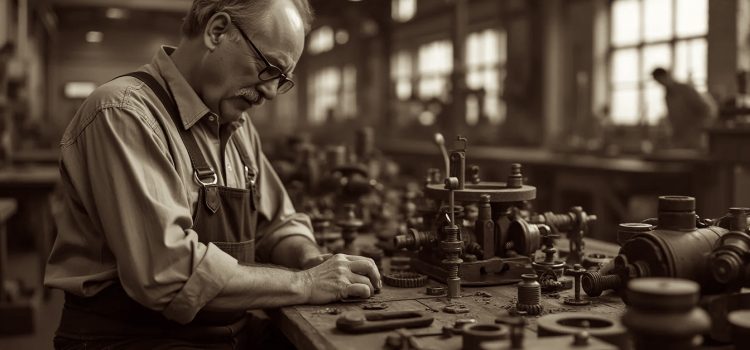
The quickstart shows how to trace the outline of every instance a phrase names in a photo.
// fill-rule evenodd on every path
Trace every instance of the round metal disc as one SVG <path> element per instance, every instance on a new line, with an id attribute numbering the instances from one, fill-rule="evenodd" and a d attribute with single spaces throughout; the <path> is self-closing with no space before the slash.
<path id="1" fill-rule="evenodd" d="M 490 202 L 516 202 L 535 199 L 536 195 L 536 187 L 524 185 L 519 188 L 508 188 L 505 182 L 482 182 L 478 184 L 466 183 L 464 190 L 454 190 L 455 201 L 479 202 L 482 194 L 486 194 L 490 196 Z M 428 184 L 425 189 L 425 195 L 429 197 L 444 200 L 449 200 L 449 192 L 443 184 Z"/>

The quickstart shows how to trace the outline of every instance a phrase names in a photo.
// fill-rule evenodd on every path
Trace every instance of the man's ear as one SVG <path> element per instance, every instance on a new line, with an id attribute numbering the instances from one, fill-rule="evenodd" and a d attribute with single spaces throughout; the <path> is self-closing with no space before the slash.
<path id="1" fill-rule="evenodd" d="M 217 12 L 209 19 L 204 30 L 204 45 L 212 52 L 226 36 L 226 34 L 230 28 L 231 20 L 230 16 L 224 12 Z"/>

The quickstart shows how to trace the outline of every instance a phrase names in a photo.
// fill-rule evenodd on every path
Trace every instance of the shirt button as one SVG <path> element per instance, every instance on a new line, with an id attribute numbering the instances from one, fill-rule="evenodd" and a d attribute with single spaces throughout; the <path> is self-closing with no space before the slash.
<path id="1" fill-rule="evenodd" d="M 215 119 L 216 118 L 212 115 L 210 116 L 209 117 L 209 121 L 212 121 L 212 123 Z"/>

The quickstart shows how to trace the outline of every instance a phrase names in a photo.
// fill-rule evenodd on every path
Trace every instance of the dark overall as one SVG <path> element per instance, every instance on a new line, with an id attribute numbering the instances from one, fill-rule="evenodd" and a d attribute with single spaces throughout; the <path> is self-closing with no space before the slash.
<path id="1" fill-rule="evenodd" d="M 87 347 L 141 348 L 178 347 L 220 348 L 242 347 L 244 330 L 250 318 L 246 311 L 228 312 L 200 311 L 188 325 L 182 325 L 167 319 L 160 313 L 146 308 L 128 296 L 119 281 L 91 297 L 80 297 L 66 292 L 65 304 L 55 343 L 56 347 L 65 348 L 71 345 L 81 345 L 80 341 L 87 341 Z M 255 171 L 246 150 L 233 141 L 244 164 L 247 188 L 243 189 L 231 188 L 217 185 L 217 175 L 204 158 L 193 135 L 182 127 L 176 103 L 169 93 L 150 74 L 143 72 L 135 72 L 125 75 L 137 78 L 147 84 L 159 98 L 171 117 L 188 152 L 194 171 L 194 180 L 201 184 L 192 229 L 196 231 L 200 242 L 207 244 L 211 242 L 244 264 L 252 263 L 254 259 L 254 231 L 257 225 L 257 212 L 255 206 L 258 200 L 255 188 Z M 165 134 L 169 137 L 163 121 L 157 118 Z"/>

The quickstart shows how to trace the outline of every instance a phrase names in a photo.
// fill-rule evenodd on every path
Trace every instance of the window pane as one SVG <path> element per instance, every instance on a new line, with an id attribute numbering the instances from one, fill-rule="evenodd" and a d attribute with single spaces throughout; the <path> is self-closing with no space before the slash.
<path id="1" fill-rule="evenodd" d="M 416 12 L 416 0 L 392 0 L 392 11 L 391 15 L 393 20 L 400 22 L 405 22 L 413 18 Z"/>
<path id="2" fill-rule="evenodd" d="M 355 118 L 357 112 L 356 89 L 356 68 L 352 65 L 347 65 L 343 70 L 343 87 L 341 90 L 342 94 L 341 103 L 341 114 L 346 118 Z"/>
<path id="3" fill-rule="evenodd" d="M 638 79 L 638 51 L 635 49 L 624 49 L 613 51 L 610 75 L 612 84 L 616 84 L 630 82 L 636 82 Z"/>
<path id="4" fill-rule="evenodd" d="M 418 59 L 418 71 L 420 76 L 420 80 L 418 86 L 418 93 L 419 97 L 424 99 L 432 97 L 444 96 L 447 92 L 446 85 L 448 75 L 451 71 L 453 66 L 452 55 L 452 46 L 451 42 L 447 40 L 438 41 L 423 45 L 419 48 Z"/>
<path id="5" fill-rule="evenodd" d="M 479 102 L 476 95 L 468 95 L 466 102 L 466 124 L 472 126 L 477 124 L 479 120 Z"/>
<path id="6" fill-rule="evenodd" d="M 671 47 L 667 44 L 660 44 L 658 45 L 646 46 L 643 50 L 643 62 L 641 74 L 641 79 L 646 81 L 651 80 L 651 73 L 655 68 L 660 67 L 669 70 L 671 67 Z"/>
<path id="7" fill-rule="evenodd" d="M 676 35 L 680 37 L 702 35 L 706 35 L 708 28 L 708 0 L 676 0 Z"/>
<path id="8" fill-rule="evenodd" d="M 664 92 L 664 88 L 654 81 L 648 81 L 644 91 L 644 113 L 646 114 L 646 118 L 649 124 L 653 125 L 660 119 L 666 115 Z"/>
<path id="9" fill-rule="evenodd" d="M 638 43 L 640 36 L 640 8 L 638 0 L 615 0 L 612 5 L 612 14 L 611 41 L 613 46 L 619 46 Z"/>
<path id="10" fill-rule="evenodd" d="M 638 119 L 638 89 L 613 89 L 612 94 L 612 107 L 611 111 L 614 124 L 626 124 L 633 125 L 637 123 Z"/>
<path id="11" fill-rule="evenodd" d="M 696 39 L 687 41 L 678 41 L 676 45 L 676 57 L 674 73 L 674 77 L 678 80 L 684 82 L 690 82 L 696 85 L 705 84 L 707 76 L 706 72 L 707 68 L 707 48 L 705 39 Z"/>
<path id="12" fill-rule="evenodd" d="M 643 2 L 644 8 L 644 40 L 647 42 L 669 39 L 672 35 L 672 0 L 647 0 Z"/>
<path id="13" fill-rule="evenodd" d="M 340 84 L 341 84 L 341 74 L 339 70 L 334 67 L 329 67 L 321 70 L 314 74 L 310 84 L 314 87 L 310 91 L 310 121 L 315 124 L 325 122 L 329 115 L 334 116 L 336 111 Z"/>

